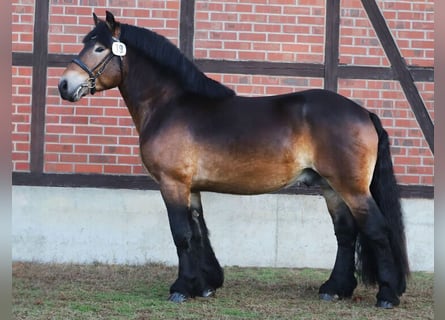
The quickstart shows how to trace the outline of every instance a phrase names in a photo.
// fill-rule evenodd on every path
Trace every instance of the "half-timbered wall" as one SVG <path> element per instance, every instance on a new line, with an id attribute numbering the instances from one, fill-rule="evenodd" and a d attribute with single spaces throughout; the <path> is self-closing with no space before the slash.
<path id="1" fill-rule="evenodd" d="M 390 135 L 396 175 L 405 197 L 433 197 L 434 157 L 434 74 L 434 0 L 428 0 L 211 0 L 53 0 L 49 1 L 14 0 L 12 16 L 13 61 L 12 70 L 12 140 L 13 184 L 20 185 L 96 186 L 104 187 L 157 188 L 145 175 L 139 157 L 136 132 L 117 89 L 91 96 L 76 104 L 64 103 L 58 96 L 57 83 L 64 67 L 81 48 L 82 37 L 92 28 L 92 11 L 103 17 L 106 9 L 113 12 L 117 20 L 149 28 L 169 38 L 207 74 L 233 88 L 238 94 L 251 96 L 276 94 L 312 88 L 325 88 L 339 92 L 379 115 Z M 294 188 L 291 192 L 309 192 Z"/>

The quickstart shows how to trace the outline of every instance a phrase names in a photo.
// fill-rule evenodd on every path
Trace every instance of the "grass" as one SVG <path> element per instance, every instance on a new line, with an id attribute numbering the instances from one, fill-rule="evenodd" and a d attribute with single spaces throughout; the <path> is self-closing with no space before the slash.
<path id="1" fill-rule="evenodd" d="M 13 319 L 108 319 L 136 319 L 140 320 L 171 319 L 315 319 L 319 320 L 354 319 L 433 319 L 433 273 L 413 273 L 407 292 L 402 298 L 400 307 L 392 310 L 382 310 L 374 308 L 376 289 L 358 286 L 352 299 L 333 302 L 318 301 L 318 287 L 329 277 L 329 270 L 273 268 L 245 268 L 233 267 L 225 268 L 225 286 L 218 290 L 216 298 L 205 299 L 197 298 L 180 305 L 166 301 L 170 284 L 175 280 L 176 268 L 157 264 L 139 266 L 93 265 L 65 265 L 26 263 L 13 263 Z"/>

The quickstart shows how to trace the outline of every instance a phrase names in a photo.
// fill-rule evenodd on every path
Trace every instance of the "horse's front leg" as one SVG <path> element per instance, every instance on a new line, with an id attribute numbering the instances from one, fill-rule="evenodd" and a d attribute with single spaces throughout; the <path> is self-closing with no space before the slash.
<path id="1" fill-rule="evenodd" d="M 175 302 L 183 302 L 190 297 L 200 296 L 207 288 L 199 266 L 201 253 L 199 248 L 193 238 L 193 228 L 192 223 L 193 219 L 190 204 L 190 190 L 185 184 L 174 181 L 161 181 L 161 192 L 167 208 L 170 226 L 173 238 L 177 251 L 179 262 L 177 279 L 170 288 L 170 293 L 169 300 Z"/>
<path id="2" fill-rule="evenodd" d="M 200 254 L 200 270 L 206 283 L 206 289 L 202 292 L 201 296 L 205 297 L 209 297 L 214 295 L 216 289 L 220 288 L 223 284 L 224 280 L 224 273 L 217 259 L 210 243 L 208 230 L 205 222 L 200 193 L 196 192 L 191 194 L 191 204 L 192 220 L 191 224 L 193 237 L 192 238 L 192 243 L 197 247 Z"/>

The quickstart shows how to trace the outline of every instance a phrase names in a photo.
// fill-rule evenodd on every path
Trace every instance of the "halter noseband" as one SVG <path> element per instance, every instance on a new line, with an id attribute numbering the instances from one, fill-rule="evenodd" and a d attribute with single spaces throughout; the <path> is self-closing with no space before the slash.
<path id="1" fill-rule="evenodd" d="M 117 55 L 112 51 L 107 56 L 92 69 L 91 69 L 82 61 L 78 58 L 73 59 L 72 62 L 79 66 L 83 70 L 88 73 L 89 77 L 86 83 L 81 85 L 89 88 L 91 94 L 94 95 L 96 91 L 96 80 L 104 71 L 109 62 L 116 56 L 119 57 L 121 73 L 122 71 L 122 63 L 123 55 Z M 114 42 L 120 42 L 117 39 L 113 38 Z M 99 69 L 95 75 L 94 71 L 97 69 Z"/>

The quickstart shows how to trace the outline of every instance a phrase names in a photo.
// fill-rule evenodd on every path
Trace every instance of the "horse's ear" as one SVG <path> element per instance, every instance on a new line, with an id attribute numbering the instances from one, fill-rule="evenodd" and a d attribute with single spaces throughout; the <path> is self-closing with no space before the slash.
<path id="1" fill-rule="evenodd" d="M 116 24 L 114 16 L 111 12 L 107 11 L 106 12 L 106 22 L 111 31 L 114 31 Z"/>
<path id="2" fill-rule="evenodd" d="M 97 25 L 99 23 L 99 19 L 95 13 L 93 13 L 94 24 Z"/>

